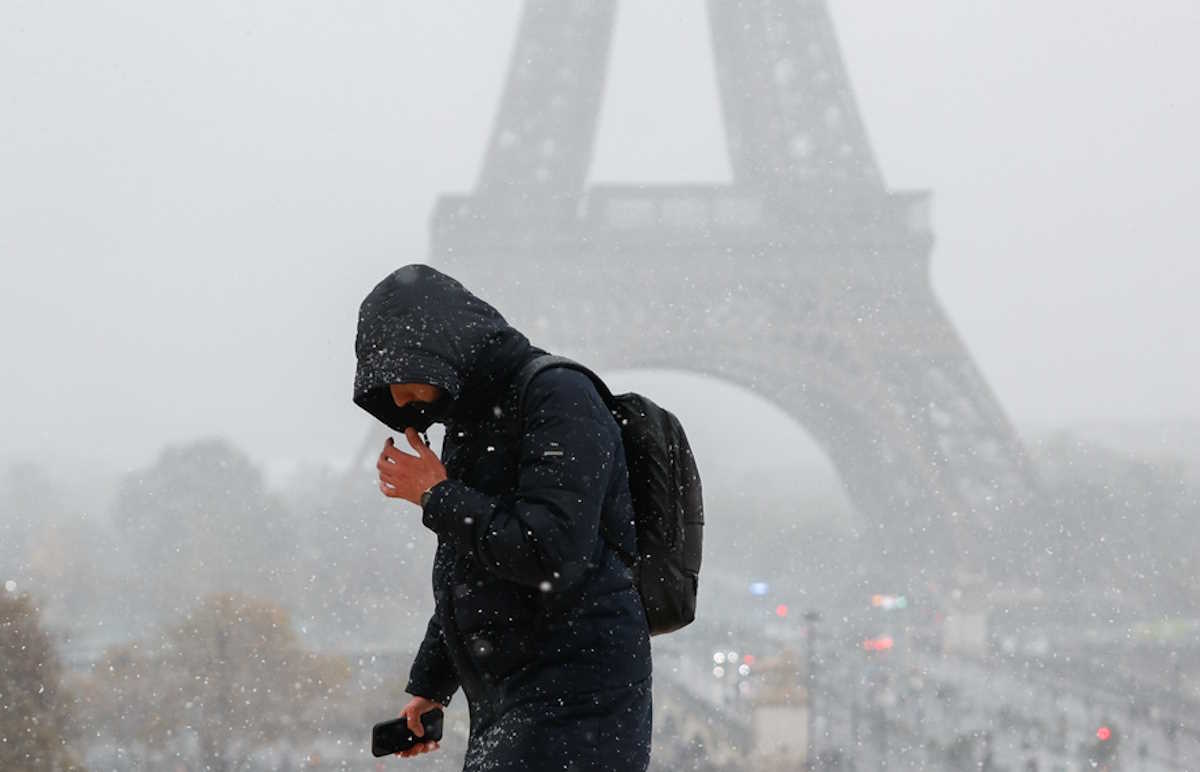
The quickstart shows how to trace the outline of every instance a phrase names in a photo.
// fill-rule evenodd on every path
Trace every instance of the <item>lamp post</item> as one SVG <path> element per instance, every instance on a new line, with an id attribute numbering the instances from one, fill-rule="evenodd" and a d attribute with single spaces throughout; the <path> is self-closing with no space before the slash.
<path id="1" fill-rule="evenodd" d="M 820 619 L 820 613 L 815 610 L 809 610 L 804 615 L 806 630 L 806 670 L 807 686 L 806 690 L 807 700 L 807 727 L 806 768 L 812 770 L 816 768 L 816 741 L 815 734 L 816 722 L 815 697 L 817 684 L 815 648 L 816 640 L 816 624 Z"/>

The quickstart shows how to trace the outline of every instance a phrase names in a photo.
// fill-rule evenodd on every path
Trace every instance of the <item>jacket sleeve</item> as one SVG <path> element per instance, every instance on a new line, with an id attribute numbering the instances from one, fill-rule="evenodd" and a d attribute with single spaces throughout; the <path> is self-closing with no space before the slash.
<path id="1" fill-rule="evenodd" d="M 447 706 L 460 685 L 443 637 L 442 630 L 435 613 L 429 621 L 426 633 L 410 671 L 409 681 L 405 688 L 407 693 L 433 700 Z"/>
<path id="2" fill-rule="evenodd" d="M 587 375 L 566 369 L 552 369 L 534 378 L 527 390 L 519 455 L 518 482 L 515 492 L 493 497 L 457 480 L 446 480 L 434 487 L 423 513 L 423 524 L 443 536 L 454 539 L 458 550 L 469 550 L 483 567 L 503 579 L 548 591 L 564 590 L 584 575 L 597 545 L 602 510 L 613 469 L 615 452 L 622 451 L 619 429 Z"/>

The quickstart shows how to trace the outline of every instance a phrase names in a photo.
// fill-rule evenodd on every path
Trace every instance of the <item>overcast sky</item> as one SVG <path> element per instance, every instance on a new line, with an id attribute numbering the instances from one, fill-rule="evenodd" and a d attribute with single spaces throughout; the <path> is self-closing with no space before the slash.
<path id="1" fill-rule="evenodd" d="M 258 459 L 347 459 L 359 442 L 367 419 L 350 404 L 355 314 L 360 298 L 392 267 L 426 258 L 426 222 L 436 194 L 471 188 L 499 94 L 520 8 L 514 0 L 407 2 L 376 0 L 123 0 L 5 0 L 0 27 L 0 368 L 0 456 L 76 460 L 95 455 L 114 469 L 147 462 L 162 444 L 217 432 L 229 436 Z M 933 189 L 937 240 L 932 277 L 938 295 L 1011 417 L 1026 432 L 1081 422 L 1196 419 L 1200 359 L 1198 279 L 1200 3 L 1195 0 L 1009 0 L 1005 2 L 832 0 L 841 42 L 875 150 L 891 187 Z M 597 181 L 727 181 L 704 5 L 698 0 L 626 0 L 620 11 L 593 175 Z M 744 442 L 772 432 L 782 418 L 769 407 L 733 392 L 745 415 L 709 415 L 708 405 L 729 406 L 730 388 L 667 375 L 614 374 L 617 387 L 641 387 L 678 409 L 707 447 L 745 419 Z M 801 429 L 784 426 L 776 443 L 803 441 Z"/>

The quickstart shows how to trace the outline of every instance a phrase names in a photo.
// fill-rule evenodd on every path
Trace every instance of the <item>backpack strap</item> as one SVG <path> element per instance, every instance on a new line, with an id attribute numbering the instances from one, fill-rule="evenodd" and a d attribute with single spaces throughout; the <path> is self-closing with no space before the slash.
<path id="1" fill-rule="evenodd" d="M 517 390 L 518 410 L 520 414 L 524 414 L 524 398 L 529 384 L 536 375 L 542 371 L 554 367 L 564 367 L 582 372 L 590 377 L 611 412 L 613 408 L 614 399 L 612 393 L 602 379 L 591 370 L 582 364 L 567 357 L 545 353 L 534 358 L 521 367 L 515 379 Z"/>

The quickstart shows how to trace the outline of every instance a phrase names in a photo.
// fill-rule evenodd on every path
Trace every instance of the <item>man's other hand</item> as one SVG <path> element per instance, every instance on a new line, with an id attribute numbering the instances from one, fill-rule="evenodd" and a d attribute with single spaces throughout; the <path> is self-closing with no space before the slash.
<path id="1" fill-rule="evenodd" d="M 421 494 L 427 489 L 447 478 L 446 470 L 438 457 L 421 439 L 416 430 L 411 427 L 405 430 L 405 435 L 412 448 L 417 451 L 417 455 L 408 454 L 396 447 L 392 438 L 388 438 L 377 462 L 379 474 L 379 487 L 385 496 L 404 499 L 419 505 Z"/>
<path id="2" fill-rule="evenodd" d="M 444 707 L 440 703 L 421 697 L 413 697 L 402 710 L 400 715 L 406 718 L 408 726 L 411 732 L 418 737 L 424 736 L 424 730 L 420 717 L 431 710 Z M 395 755 L 407 758 L 439 749 L 439 743 L 434 741 L 416 743 L 411 749 L 399 752 Z"/>

